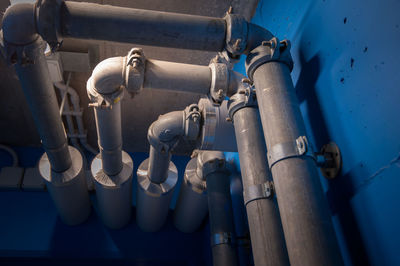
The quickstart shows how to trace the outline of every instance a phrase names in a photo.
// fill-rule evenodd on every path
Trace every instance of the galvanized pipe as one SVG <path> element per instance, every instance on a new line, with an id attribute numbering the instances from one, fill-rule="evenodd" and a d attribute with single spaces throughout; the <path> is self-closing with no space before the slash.
<path id="1" fill-rule="evenodd" d="M 63 36 L 83 39 L 87 39 L 111 41 L 148 45 L 212 51 L 221 51 L 225 45 L 225 23 L 224 19 L 155 11 L 111 6 L 88 3 L 82 3 L 66 1 L 61 5 L 61 32 Z"/>
<path id="2" fill-rule="evenodd" d="M 343 264 L 332 223 L 328 205 L 322 191 L 315 163 L 309 156 L 286 158 L 275 163 L 272 167 L 272 173 L 288 251 L 291 265 L 339 265 Z M 286 64 L 279 62 L 269 62 L 259 66 L 255 71 L 253 78 L 256 89 L 264 135 L 268 151 L 272 150 L 274 146 L 284 143 L 294 143 L 298 137 L 307 135 L 291 78 L 289 68 Z"/>
<path id="3" fill-rule="evenodd" d="M 289 261 L 278 210 L 274 202 L 273 198 L 261 198 L 250 201 L 246 204 L 247 216 L 249 224 L 254 262 L 256 266 L 260 265 L 289 265 Z M 265 144 L 262 132 L 261 124 L 257 108 L 253 107 L 245 107 L 238 110 L 233 114 L 233 118 L 241 168 L 244 193 L 248 192 L 251 187 L 261 185 L 272 180 L 267 161 Z"/>

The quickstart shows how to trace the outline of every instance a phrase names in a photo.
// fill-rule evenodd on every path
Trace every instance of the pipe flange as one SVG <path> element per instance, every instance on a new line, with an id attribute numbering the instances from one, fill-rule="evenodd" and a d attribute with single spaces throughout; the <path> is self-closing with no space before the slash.
<path id="1" fill-rule="evenodd" d="M 39 172 L 45 181 L 45 182 L 50 183 L 54 186 L 66 186 L 76 178 L 83 170 L 83 158 L 80 152 L 75 148 L 71 146 L 68 146 L 69 151 L 71 156 L 72 163 L 70 168 L 65 171 L 61 172 L 56 172 L 52 170 L 49 159 L 45 152 L 40 159 L 38 166 Z"/>
<path id="2" fill-rule="evenodd" d="M 258 106 L 255 91 L 256 90 L 252 87 L 247 87 L 249 88 L 239 90 L 236 94 L 231 97 L 230 98 L 228 102 L 228 112 L 230 120 L 233 121 L 233 117 L 236 111 L 246 107 L 256 107 Z"/>
<path id="3" fill-rule="evenodd" d="M 217 103 L 221 103 L 224 99 L 227 94 L 229 85 L 229 70 L 226 64 L 220 63 L 211 63 L 209 66 L 211 70 L 211 81 L 210 94 L 212 99 Z"/>
<path id="4" fill-rule="evenodd" d="M 61 46 L 63 40 L 60 31 L 60 13 L 61 7 L 64 2 L 63 0 L 38 0 L 35 5 L 36 15 L 36 23 L 38 32 L 42 37 L 49 45 L 53 53 Z"/>
<path id="5" fill-rule="evenodd" d="M 226 34 L 226 50 L 231 53 L 233 57 L 237 57 L 241 55 L 245 50 L 247 45 L 248 27 L 248 23 L 243 16 L 228 13 L 224 18 L 226 22 L 227 27 Z"/>
<path id="6" fill-rule="evenodd" d="M 91 167 L 91 172 L 94 179 L 97 183 L 104 187 L 111 188 L 119 188 L 131 178 L 133 173 L 133 161 L 129 154 L 122 150 L 122 162 L 123 166 L 121 171 L 115 175 L 110 175 L 106 174 L 102 168 L 102 161 L 100 153 L 96 156 L 92 162 Z"/>
<path id="7" fill-rule="evenodd" d="M 246 59 L 246 63 L 245 63 L 247 75 L 253 81 L 253 75 L 256 69 L 260 66 L 266 63 L 271 62 L 280 62 L 286 64 L 289 68 L 291 72 L 293 68 L 293 61 L 290 52 L 290 48 L 291 46 L 289 40 L 280 41 L 275 37 L 268 41 L 263 41 L 261 45 L 257 47 L 249 53 Z"/>
<path id="8" fill-rule="evenodd" d="M 206 180 L 198 176 L 197 171 L 197 156 L 196 158 L 192 158 L 188 163 L 185 170 L 184 176 L 184 180 L 185 184 L 189 187 L 195 192 L 199 194 L 207 194 L 207 189 Z"/>
<path id="9" fill-rule="evenodd" d="M 200 178 L 205 179 L 208 175 L 213 173 L 216 172 L 228 172 L 228 169 L 226 167 L 226 161 L 223 152 L 217 151 L 201 151 L 198 153 L 197 160 L 197 174 Z"/>
<path id="10" fill-rule="evenodd" d="M 149 158 L 148 158 L 140 164 L 137 173 L 137 180 L 139 188 L 143 190 L 147 195 L 154 197 L 160 197 L 165 195 L 171 192 L 175 187 L 177 183 L 178 177 L 178 172 L 175 164 L 171 161 L 169 165 L 168 173 L 167 177 L 165 181 L 161 183 L 154 183 L 149 179 L 148 174 Z"/>

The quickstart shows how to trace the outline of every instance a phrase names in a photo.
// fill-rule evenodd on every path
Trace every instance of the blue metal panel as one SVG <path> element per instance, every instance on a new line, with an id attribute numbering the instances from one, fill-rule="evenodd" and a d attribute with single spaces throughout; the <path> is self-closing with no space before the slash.
<path id="1" fill-rule="evenodd" d="M 321 179 L 331 205 L 334 222 L 344 258 L 347 265 L 400 265 L 400 257 L 397 250 L 400 245 L 400 214 L 399 210 L 400 194 L 396 192 L 400 182 L 400 122 L 399 118 L 400 80 L 399 70 L 400 54 L 397 49 L 400 42 L 400 18 L 398 14 L 400 7 L 400 1 L 348 1 L 342 0 L 332 1 L 291 0 L 287 1 L 261 1 L 254 17 L 253 22 L 266 27 L 280 39 L 291 39 L 295 67 L 292 74 L 309 135 L 315 148 L 319 149 L 324 144 L 331 140 L 336 142 L 341 149 L 343 157 L 343 168 L 341 176 L 331 182 Z M 235 68 L 243 72 L 243 64 Z"/>

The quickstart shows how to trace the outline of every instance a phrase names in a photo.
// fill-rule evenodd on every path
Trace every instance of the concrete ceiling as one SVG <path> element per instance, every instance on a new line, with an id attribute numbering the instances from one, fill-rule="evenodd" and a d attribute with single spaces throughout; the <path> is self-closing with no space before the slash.
<path id="1" fill-rule="evenodd" d="M 123 116 L 122 120 L 123 125 L 124 150 L 148 152 L 147 131 L 148 127 L 159 115 L 176 110 L 181 110 L 188 105 L 197 101 L 202 95 L 160 91 L 144 91 L 132 99 L 124 98 L 122 106 Z M 3 59 L 0 59 L 0 87 L 2 94 L 0 98 L 0 143 L 16 146 L 40 146 L 40 139 L 36 130 L 17 78 L 12 67 L 6 65 Z M 89 2 L 119 6 L 200 15 L 222 17 L 231 5 L 235 13 L 243 14 L 249 21 L 255 11 L 258 0 L 167 0 L 93 0 L 84 2 Z M 190 50 L 183 50 L 145 46 L 132 44 L 125 44 L 105 42 L 92 42 L 70 39 L 65 39 L 62 49 L 66 51 L 75 51 L 86 52 L 90 50 L 96 63 L 109 57 L 125 55 L 133 47 L 142 47 L 147 58 L 186 63 L 207 65 L 215 53 Z M 93 110 L 88 108 L 88 101 L 85 84 L 91 73 L 90 70 L 86 72 L 72 72 L 70 84 L 79 94 L 84 112 L 83 116 L 88 135 L 89 142 L 92 146 L 97 147 L 97 137 L 93 114 Z M 0 0 L 1 17 L 9 4 L 9 0 Z M 183 147 L 176 152 L 181 153 L 187 152 L 187 148 Z"/>

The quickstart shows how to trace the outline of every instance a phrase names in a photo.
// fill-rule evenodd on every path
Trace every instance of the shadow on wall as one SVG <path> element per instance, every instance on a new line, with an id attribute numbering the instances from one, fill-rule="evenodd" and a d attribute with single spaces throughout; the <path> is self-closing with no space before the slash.
<path id="1" fill-rule="evenodd" d="M 367 253 L 352 209 L 350 200 L 355 193 L 355 186 L 352 182 L 352 178 L 348 176 L 351 172 L 343 176 L 341 175 L 333 180 L 329 181 L 329 187 L 326 195 L 329 203 L 332 215 L 337 215 L 342 228 L 345 242 L 346 242 L 353 265 L 369 265 Z M 308 111 L 308 118 L 312 131 L 316 147 L 320 148 L 331 140 L 330 136 L 316 91 L 316 84 L 322 68 L 321 57 L 317 52 L 311 59 L 307 61 L 303 52 L 305 50 L 300 48 L 299 55 L 301 69 L 297 83 L 295 87 L 299 102 L 305 104 Z"/>

